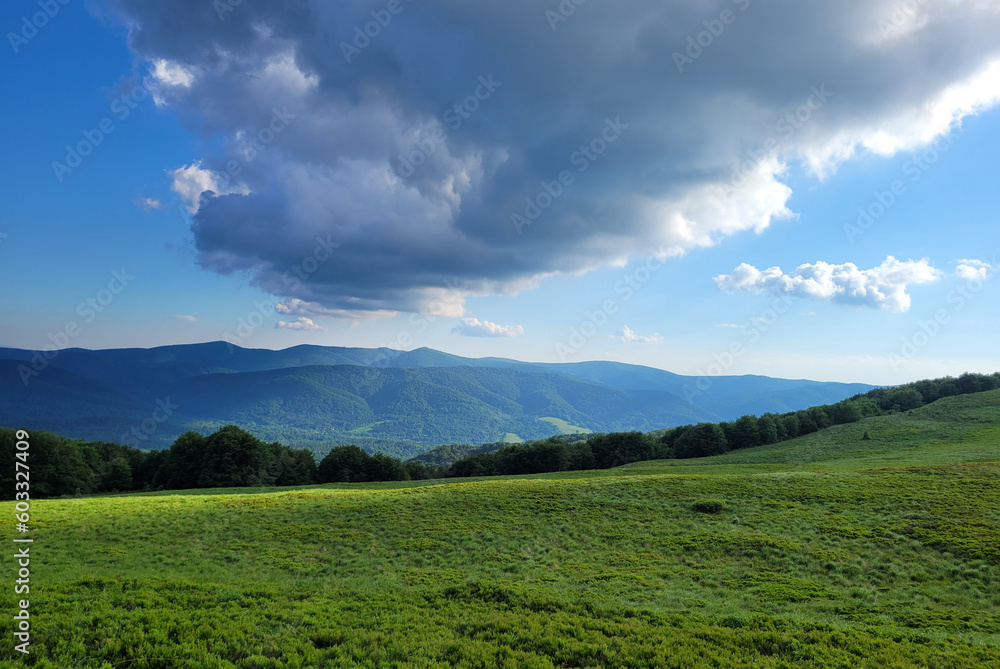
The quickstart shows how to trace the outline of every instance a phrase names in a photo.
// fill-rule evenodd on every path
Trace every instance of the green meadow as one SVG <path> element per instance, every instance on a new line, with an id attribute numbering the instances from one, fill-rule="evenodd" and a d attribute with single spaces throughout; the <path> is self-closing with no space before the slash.
<path id="1" fill-rule="evenodd" d="M 313 486 L 300 488 L 203 490 L 32 501 L 31 655 L 16 654 L 9 632 L 0 651 L 0 666 L 104 669 L 382 667 L 410 668 L 693 667 L 1000 667 L 1000 390 L 942 399 L 922 408 L 842 425 L 790 441 L 701 459 L 643 462 L 615 469 L 515 477 Z M 17 597 L 5 586 L 2 607 L 12 615 Z M 5 571 L 13 584 L 17 561 L 9 557 Z M 2 503 L 12 519 L 13 502 Z"/>

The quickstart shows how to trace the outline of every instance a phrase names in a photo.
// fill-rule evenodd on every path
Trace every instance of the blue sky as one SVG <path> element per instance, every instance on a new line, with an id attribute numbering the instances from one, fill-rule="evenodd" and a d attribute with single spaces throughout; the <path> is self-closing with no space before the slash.
<path id="1" fill-rule="evenodd" d="M 996 372 L 1000 284 L 991 282 L 1000 254 L 996 152 L 1000 140 L 999 77 L 981 76 L 1000 60 L 1000 38 L 972 3 L 958 3 L 950 18 L 931 13 L 893 29 L 871 63 L 850 64 L 821 49 L 795 52 L 812 71 L 785 66 L 780 48 L 767 54 L 768 30 L 818 30 L 822 17 L 772 16 L 742 3 L 693 3 L 671 19 L 660 74 L 650 75 L 640 34 L 618 72 L 596 72 L 583 54 L 601 25 L 624 34 L 647 6 L 637 2 L 635 16 L 609 17 L 586 5 L 552 32 L 540 9 L 512 2 L 511 21 L 531 20 L 526 39 L 566 74 L 554 79 L 506 51 L 503 21 L 451 14 L 474 31 L 496 30 L 477 40 L 432 39 L 444 21 L 432 11 L 408 6 L 348 63 L 339 48 L 381 3 L 363 2 L 300 22 L 250 2 L 219 18 L 205 4 L 73 1 L 23 41 L 23 19 L 40 11 L 38 3 L 8 2 L 0 10 L 4 90 L 13 93 L 0 111 L 5 148 L 0 167 L 0 265 L 3 269 L 1 345 L 38 349 L 56 342 L 90 348 L 149 346 L 229 339 L 250 347 L 282 348 L 304 343 L 349 346 L 429 347 L 469 356 L 502 356 L 530 360 L 621 360 L 697 375 L 748 374 L 889 384 L 965 371 Z M 670 60 L 702 26 L 728 7 L 739 13 L 681 73 Z M 510 218 L 565 170 L 575 176 L 559 197 L 516 236 Z M 940 47 L 921 37 L 940 22 L 965 44 L 961 61 L 922 66 L 917 55 Z M 754 171 L 756 181 L 724 194 L 734 164 L 773 137 L 779 145 Z M 625 126 L 582 173 L 572 158 L 574 147 L 599 137 L 618 108 Z M 812 87 L 828 83 L 832 95 L 788 138 L 776 121 L 809 103 Z M 308 259 L 324 236 L 337 244 L 302 281 L 287 282 L 288 258 Z M 405 179 L 391 172 L 401 153 L 430 139 L 427 164 Z M 893 3 L 847 3 L 856 15 L 869 33 Z M 290 103 L 292 111 L 253 155 L 239 139 L 268 126 Z M 86 133 L 101 140 L 76 168 L 56 174 Z M 444 101 L 468 99 L 481 96 L 457 129 Z M 894 200 L 864 231 L 856 226 L 859 208 L 877 212 L 896 181 Z M 333 48 L 321 50 L 312 24 L 329 20 Z M 232 159 L 242 168 L 226 185 L 219 179 Z M 501 84 L 493 91 L 479 85 L 492 72 Z M 78 335 L 62 338 L 68 323 L 79 324 Z M 735 71 L 733 53 L 751 62 Z"/>

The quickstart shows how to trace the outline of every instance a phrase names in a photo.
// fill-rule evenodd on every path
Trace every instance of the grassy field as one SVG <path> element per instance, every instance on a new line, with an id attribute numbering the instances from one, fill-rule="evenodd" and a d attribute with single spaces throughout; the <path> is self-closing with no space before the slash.
<path id="1" fill-rule="evenodd" d="M 26 661 L 13 652 L 9 632 L 0 654 L 1 666 L 141 668 L 208 667 L 845 667 L 1000 667 L 1000 391 L 945 399 L 919 410 L 846 425 L 786 443 L 699 460 L 647 462 L 613 470 L 509 478 L 338 485 L 273 491 L 231 490 L 34 501 L 31 611 L 35 645 Z M 14 612 L 13 588 L 3 588 L 3 608 Z"/>
<path id="2" fill-rule="evenodd" d="M 559 429 L 562 434 L 593 434 L 592 430 L 570 424 L 564 420 L 553 417 L 543 417 L 538 420 L 550 423 L 558 429 Z"/>

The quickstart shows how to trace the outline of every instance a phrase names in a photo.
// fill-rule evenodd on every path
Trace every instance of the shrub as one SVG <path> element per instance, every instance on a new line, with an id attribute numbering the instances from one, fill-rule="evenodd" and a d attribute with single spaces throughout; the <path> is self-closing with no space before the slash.
<path id="1" fill-rule="evenodd" d="M 724 510 L 723 502 L 716 500 L 704 500 L 695 503 L 692 507 L 692 510 L 698 513 L 717 514 Z"/>

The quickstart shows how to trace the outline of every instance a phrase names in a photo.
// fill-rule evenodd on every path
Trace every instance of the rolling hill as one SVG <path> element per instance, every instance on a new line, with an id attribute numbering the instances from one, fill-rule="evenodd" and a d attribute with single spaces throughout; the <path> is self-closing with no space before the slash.
<path id="1" fill-rule="evenodd" d="M 942 399 L 912 411 L 867 419 L 778 444 L 699 459 L 642 462 L 615 469 L 511 477 L 313 486 L 279 489 L 224 489 L 33 500 L 32 544 L 46 549 L 30 566 L 45 588 L 32 593 L 32 657 L 39 666 L 229 667 L 634 667 L 638 669 L 732 667 L 986 668 L 1000 666 L 1000 621 L 996 591 L 1000 578 L 1000 390 Z M 0 649 L 0 665 L 15 666 L 17 654 L 10 643 Z M 17 611 L 13 589 L 4 589 L 0 604 Z M 14 501 L 0 503 L 12 515 Z"/>
<path id="2" fill-rule="evenodd" d="M 653 368 L 612 362 L 566 363 L 529 363 L 497 358 L 469 359 L 426 348 L 404 351 L 302 345 L 278 351 L 241 348 L 222 342 L 143 349 L 63 350 L 25 386 L 16 370 L 38 355 L 33 351 L 0 347 L 0 424 L 52 430 L 78 438 L 116 440 L 151 417 L 158 401 L 168 400 L 179 408 L 132 444 L 144 447 L 166 447 L 185 429 L 207 431 L 233 422 L 265 438 L 324 451 L 333 443 L 351 443 L 405 457 L 443 443 L 490 443 L 514 435 L 525 440 L 559 434 L 559 424 L 597 432 L 653 429 L 693 422 L 731 419 L 746 413 L 789 411 L 836 401 L 866 390 L 871 386 L 749 376 L 713 378 L 706 391 L 688 399 L 686 393 L 698 380 Z"/>

